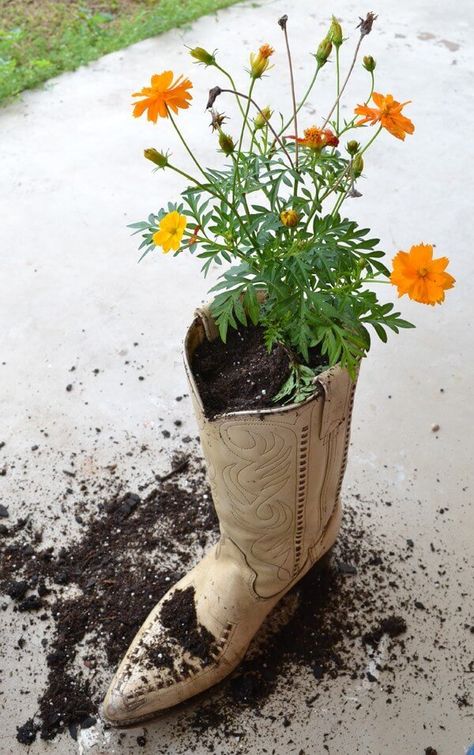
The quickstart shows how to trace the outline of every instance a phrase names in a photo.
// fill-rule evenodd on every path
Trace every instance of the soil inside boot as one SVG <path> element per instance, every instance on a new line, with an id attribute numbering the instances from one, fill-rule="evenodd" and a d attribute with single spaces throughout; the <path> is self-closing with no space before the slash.
<path id="1" fill-rule="evenodd" d="M 210 418 L 225 412 L 271 408 L 283 404 L 272 400 L 290 375 L 290 359 L 286 350 L 280 345 L 275 345 L 269 353 L 264 343 L 264 332 L 261 327 L 250 326 L 229 330 L 226 344 L 219 337 L 212 341 L 204 340 L 194 353 L 192 360 L 192 369 L 206 414 Z M 310 366 L 317 367 L 325 364 L 325 358 L 321 356 L 319 349 L 315 348 L 310 351 Z"/>

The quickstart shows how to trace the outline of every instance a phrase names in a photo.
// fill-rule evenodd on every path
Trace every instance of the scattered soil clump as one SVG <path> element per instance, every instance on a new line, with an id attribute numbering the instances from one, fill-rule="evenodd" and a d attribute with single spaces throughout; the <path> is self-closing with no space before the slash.
<path id="1" fill-rule="evenodd" d="M 373 647 L 377 647 L 383 635 L 387 635 L 392 638 L 404 633 L 407 629 L 407 625 L 405 619 L 399 616 L 391 616 L 384 619 L 378 624 L 378 626 L 369 632 L 364 634 L 363 638 L 363 642 Z"/>
<path id="2" fill-rule="evenodd" d="M 215 644 L 215 638 L 208 629 L 198 622 L 194 598 L 195 594 L 194 587 L 190 586 L 184 590 L 176 589 L 169 599 L 165 601 L 161 608 L 161 621 L 171 637 L 178 642 L 181 647 L 192 655 L 198 658 L 206 664 L 212 662 L 211 654 Z"/>

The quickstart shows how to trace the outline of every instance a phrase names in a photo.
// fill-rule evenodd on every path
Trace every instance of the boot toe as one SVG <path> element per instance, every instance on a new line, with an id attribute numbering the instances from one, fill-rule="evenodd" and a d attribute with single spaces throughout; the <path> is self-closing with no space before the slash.
<path id="1" fill-rule="evenodd" d="M 109 723 L 116 725 L 118 725 L 126 720 L 130 717 L 129 711 L 127 709 L 124 698 L 120 691 L 112 686 L 111 686 L 102 705 L 101 710 L 102 717 Z"/>

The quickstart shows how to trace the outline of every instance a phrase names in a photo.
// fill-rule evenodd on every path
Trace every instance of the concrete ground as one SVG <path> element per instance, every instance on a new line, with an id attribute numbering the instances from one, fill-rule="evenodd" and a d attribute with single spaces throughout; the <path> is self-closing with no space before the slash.
<path id="1" fill-rule="evenodd" d="M 308 80 L 313 62 L 309 56 L 324 35 L 331 12 L 339 16 L 348 34 L 368 8 L 350 0 L 282 2 L 261 0 L 233 7 L 192 25 L 107 56 L 75 73 L 65 74 L 0 111 L 1 276 L 0 427 L 9 474 L 0 478 L 0 498 L 18 516 L 25 502 L 36 502 L 38 519 L 54 508 L 59 492 L 53 473 L 64 455 L 80 450 L 84 472 L 92 476 L 126 450 L 133 436 L 152 450 L 128 471 L 138 479 L 150 467 L 167 467 L 167 459 L 158 458 L 157 417 L 173 417 L 175 396 L 187 391 L 180 353 L 183 334 L 194 307 L 207 293 L 196 259 L 155 255 L 137 265 L 136 245 L 125 226 L 177 196 L 181 181 L 168 173 L 154 174 L 141 156 L 144 147 L 170 148 L 177 156 L 180 149 L 169 123 L 152 124 L 130 117 L 130 93 L 145 84 L 152 72 L 170 68 L 193 77 L 194 111 L 180 115 L 180 123 L 207 165 L 218 161 L 204 108 L 207 90 L 221 81 L 212 70 L 192 65 L 184 45 L 218 48 L 220 57 L 235 67 L 247 65 L 249 52 L 265 41 L 277 48 L 275 67 L 258 87 L 260 101 L 276 109 L 289 102 L 282 38 L 275 20 L 288 11 L 299 83 Z M 374 0 L 370 8 L 380 15 L 364 49 L 378 60 L 378 86 L 401 100 L 413 100 L 406 112 L 416 124 L 416 134 L 402 143 L 384 133 L 367 157 L 362 197 L 347 210 L 373 228 L 390 254 L 421 241 L 436 243 L 439 254 L 448 255 L 458 284 L 442 307 L 430 308 L 401 300 L 402 311 L 418 328 L 374 347 L 362 371 L 355 410 L 351 452 L 345 487 L 373 506 L 371 524 L 395 553 L 413 539 L 417 557 L 409 569 L 417 594 L 434 603 L 445 618 L 442 625 L 414 610 L 410 620 L 410 643 L 430 659 L 426 678 L 414 685 L 402 671 L 393 681 L 396 706 L 388 706 L 380 692 L 335 683 L 331 693 L 283 732 L 269 721 L 216 748 L 216 752 L 393 755 L 420 755 L 431 745 L 442 755 L 462 755 L 474 740 L 472 615 L 473 537 L 472 479 L 473 373 L 471 217 L 473 200 L 472 147 L 474 52 L 471 42 L 474 6 L 465 0 L 452 9 L 432 0 Z M 24 752 L 15 740 L 16 726 L 33 714 L 42 679 L 25 695 L 10 634 L 5 630 L 2 641 L 0 753 Z M 147 727 L 147 752 L 205 752 L 196 736 L 176 732 L 173 713 Z M 81 752 L 134 752 L 133 741 L 91 731 L 80 743 Z M 67 734 L 51 743 L 35 743 L 32 752 L 74 753 L 78 746 Z M 317 93 L 300 122 L 310 126 L 324 115 L 328 94 Z M 358 71 L 345 101 L 360 101 L 363 71 Z M 31 644 L 29 659 L 45 667 L 39 639 Z M 188 405 L 182 404 L 185 427 L 196 432 Z M 44 535 L 54 543 L 63 534 L 52 525 Z M 40 446 L 25 472 L 23 461 L 34 444 Z M 59 510 L 58 528 L 67 526 L 67 511 Z M 65 391 L 75 364 L 74 391 Z M 456 702 L 461 692 L 468 697 L 465 707 Z M 92 440 L 96 426 L 103 428 L 99 440 Z M 386 497 L 393 501 L 390 507 L 377 505 Z"/>

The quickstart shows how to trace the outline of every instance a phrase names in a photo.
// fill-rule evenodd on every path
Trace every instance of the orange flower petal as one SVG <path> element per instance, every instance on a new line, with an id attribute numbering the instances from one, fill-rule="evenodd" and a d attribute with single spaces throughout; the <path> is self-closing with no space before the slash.
<path id="1" fill-rule="evenodd" d="M 390 133 L 398 139 L 404 140 L 407 133 L 412 134 L 415 129 L 414 124 L 407 118 L 401 114 L 402 109 L 409 101 L 401 103 L 395 100 L 391 94 L 383 95 L 374 91 L 371 98 L 377 107 L 373 108 L 366 105 L 357 105 L 354 111 L 356 115 L 361 115 L 362 119 L 355 124 L 362 125 L 369 122 L 373 125 L 378 122 Z"/>
<path id="2" fill-rule="evenodd" d="M 409 252 L 398 252 L 393 261 L 393 269 L 389 279 L 397 288 L 399 297 L 406 294 L 413 300 L 421 303 L 433 305 L 444 301 L 445 291 L 453 287 L 456 280 L 449 274 L 444 271 L 449 261 L 446 257 L 433 259 L 433 246 L 426 244 L 413 245 Z"/>
<path id="3" fill-rule="evenodd" d="M 180 75 L 173 83 L 174 75 L 172 71 L 165 71 L 160 74 L 153 74 L 151 78 L 151 86 L 145 87 L 139 92 L 133 93 L 132 97 L 145 97 L 141 102 L 135 103 L 133 111 L 134 116 L 138 117 L 147 111 L 148 120 L 155 122 L 160 118 L 165 118 L 169 116 L 168 108 L 177 114 L 179 109 L 187 109 L 192 96 L 188 90 L 192 88 L 192 84 L 189 79 L 184 79 Z"/>

